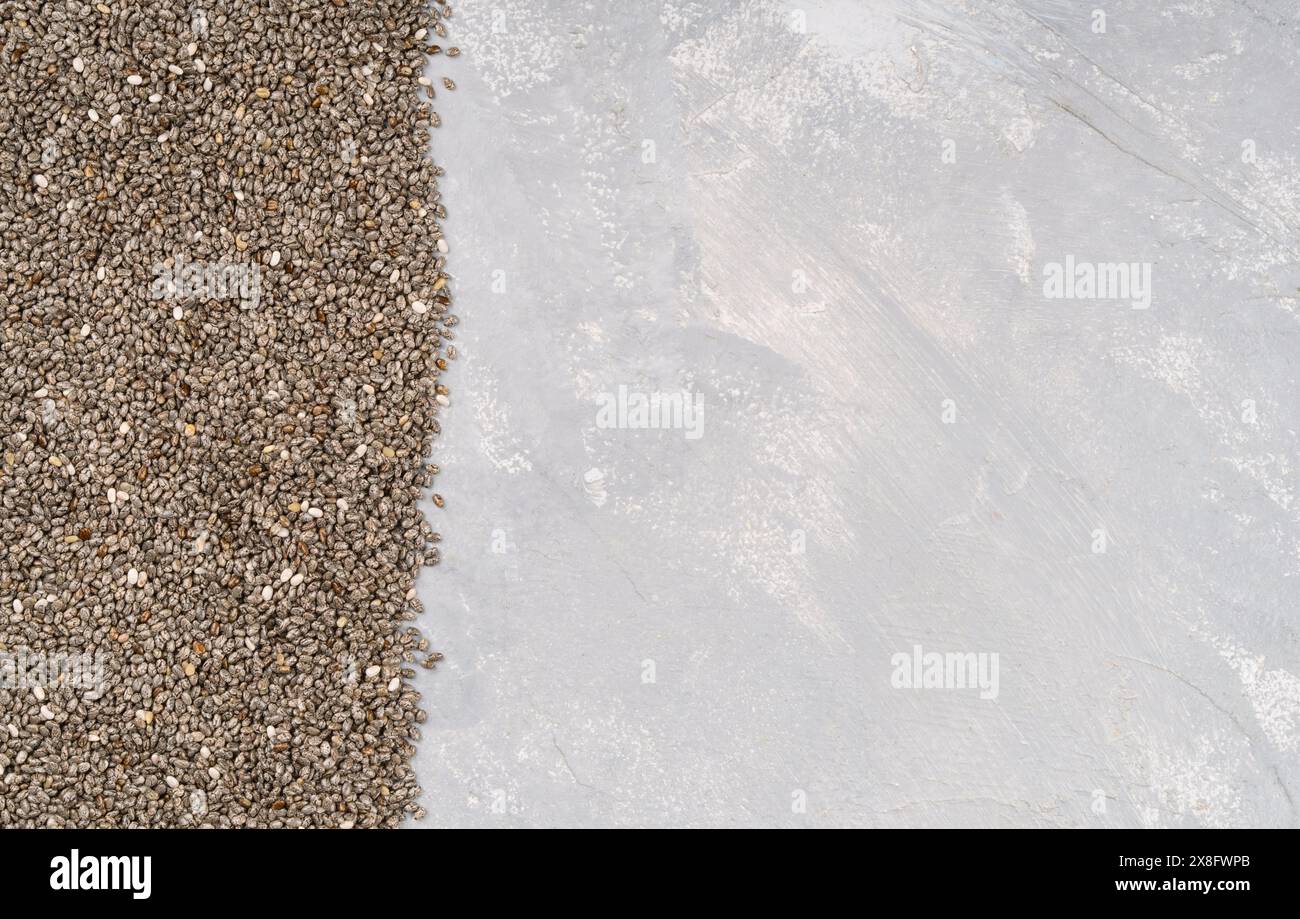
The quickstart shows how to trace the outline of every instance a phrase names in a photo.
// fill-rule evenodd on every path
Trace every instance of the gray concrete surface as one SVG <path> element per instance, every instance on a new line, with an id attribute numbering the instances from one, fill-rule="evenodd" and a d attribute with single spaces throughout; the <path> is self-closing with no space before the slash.
<path id="1" fill-rule="evenodd" d="M 430 67 L 459 86 L 439 93 L 435 157 L 443 165 L 462 347 L 439 453 L 445 562 L 422 577 L 423 626 L 447 661 L 419 679 L 430 716 L 417 761 L 431 826 L 1297 826 L 1300 791 L 1300 506 L 1296 498 L 1299 267 L 1297 4 L 1289 2 L 738 0 L 689 2 L 462 0 L 452 23 L 463 57 Z M 1050 298 L 1043 284 L 1066 262 L 1150 265 L 1150 298 Z M 918 647 L 997 667 L 997 686 L 900 688 L 895 656 Z M 697 395 L 703 419 L 642 429 L 597 414 L 622 385 L 627 393 Z"/>

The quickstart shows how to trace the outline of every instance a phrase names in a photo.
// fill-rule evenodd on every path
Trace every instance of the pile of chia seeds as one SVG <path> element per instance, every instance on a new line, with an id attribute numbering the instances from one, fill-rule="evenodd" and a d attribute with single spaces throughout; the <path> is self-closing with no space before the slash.
<path id="1" fill-rule="evenodd" d="M 438 470 L 425 462 L 449 393 L 438 378 L 455 356 L 437 176 L 428 154 L 435 72 L 456 49 L 442 47 L 450 8 L 407 0 L 199 0 L 193 5 L 147 0 L 55 3 L 0 0 L 0 679 L 0 826 L 391 826 L 420 811 L 410 759 L 423 715 L 409 681 L 416 663 L 432 666 L 440 656 L 414 630 L 416 572 L 437 560 L 437 536 L 416 505 Z"/>

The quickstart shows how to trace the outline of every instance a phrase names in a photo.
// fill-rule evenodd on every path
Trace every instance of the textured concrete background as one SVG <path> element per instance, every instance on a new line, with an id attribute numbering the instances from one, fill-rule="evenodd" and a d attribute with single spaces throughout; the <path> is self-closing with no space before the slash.
<path id="1" fill-rule="evenodd" d="M 731 0 L 716 2 L 462 0 L 452 24 L 464 57 L 431 66 L 460 85 L 438 97 L 445 126 L 437 136 L 462 324 L 445 436 L 438 449 L 445 563 L 423 576 L 424 628 L 448 660 L 419 679 L 430 716 L 418 760 L 430 825 L 1297 826 L 1300 791 L 1300 505 L 1296 500 L 1299 247 L 1297 7 L 1294 2 Z M 1044 270 L 1065 260 L 1151 263 L 1151 305 L 1044 297 Z M 894 689 L 891 657 L 918 644 L 926 651 L 998 654 L 999 692 Z M 642 393 L 693 391 L 703 403 L 703 433 L 598 427 L 599 399 L 623 385 Z"/>

